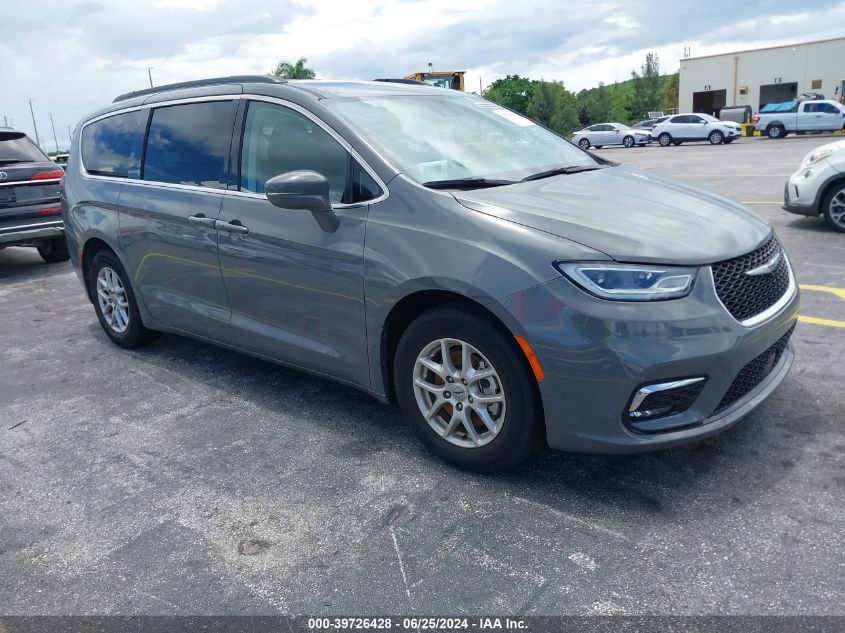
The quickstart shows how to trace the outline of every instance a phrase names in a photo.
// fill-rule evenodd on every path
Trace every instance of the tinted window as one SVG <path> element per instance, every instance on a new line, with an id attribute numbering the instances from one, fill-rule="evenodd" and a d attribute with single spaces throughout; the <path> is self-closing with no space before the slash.
<path id="1" fill-rule="evenodd" d="M 688 123 L 701 123 L 705 120 L 702 117 L 694 115 L 688 115 L 685 122 Z"/>
<path id="2" fill-rule="evenodd" d="M 49 160 L 22 132 L 0 132 L 0 166 L 5 165 L 24 162 L 43 162 Z"/>
<path id="3" fill-rule="evenodd" d="M 817 106 L 817 111 L 827 113 L 833 113 L 835 114 L 840 112 L 834 105 L 826 103 L 818 103 Z"/>
<path id="4" fill-rule="evenodd" d="M 86 171 L 93 174 L 127 178 L 130 171 L 137 168 L 143 115 L 141 110 L 112 116 L 87 125 L 83 130 L 81 142 L 82 160 Z"/>
<path id="5" fill-rule="evenodd" d="M 336 140 L 317 124 L 299 112 L 277 105 L 255 101 L 250 103 L 247 111 L 241 155 L 240 178 L 241 190 L 259 193 L 264 193 L 264 183 L 272 177 L 294 170 L 313 170 L 325 176 L 330 183 L 330 200 L 336 203 L 342 201 L 346 187 L 348 163 L 348 153 Z"/>
<path id="6" fill-rule="evenodd" d="M 674 124 L 685 123 L 687 118 L 685 115 L 681 115 L 672 118 L 667 121 L 668 122 Z"/>
<path id="7" fill-rule="evenodd" d="M 225 188 L 227 184 L 226 163 L 230 148 L 233 125 L 234 102 L 204 102 L 158 108 L 154 109 L 147 139 L 142 176 L 144 180 L 217 188 Z"/>

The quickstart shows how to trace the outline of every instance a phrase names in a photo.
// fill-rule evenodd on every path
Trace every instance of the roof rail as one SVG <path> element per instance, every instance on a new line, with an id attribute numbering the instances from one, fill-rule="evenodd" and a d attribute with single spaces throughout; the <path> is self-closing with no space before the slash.
<path id="1" fill-rule="evenodd" d="M 150 95 L 173 90 L 192 88 L 214 85 L 229 84 L 252 83 L 286 83 L 286 79 L 282 79 L 269 75 L 239 75 L 235 76 L 220 77 L 169 84 L 122 94 L 116 97 L 113 101 L 114 103 L 145 95 Z"/>

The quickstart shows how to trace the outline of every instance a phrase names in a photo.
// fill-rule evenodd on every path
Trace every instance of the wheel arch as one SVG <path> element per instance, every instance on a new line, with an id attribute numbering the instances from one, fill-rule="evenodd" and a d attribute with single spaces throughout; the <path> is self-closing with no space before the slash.
<path id="1" fill-rule="evenodd" d="M 821 215 L 825 212 L 824 203 L 830 194 L 835 187 L 845 184 L 845 173 L 840 173 L 833 176 L 820 187 L 815 202 L 815 207 L 817 211 L 817 215 Z"/>
<path id="2" fill-rule="evenodd" d="M 393 385 L 393 361 L 399 341 L 403 333 L 413 320 L 423 313 L 448 304 L 460 306 L 470 309 L 496 326 L 501 332 L 514 341 L 514 345 L 520 350 L 516 337 L 525 335 L 521 328 L 497 301 L 481 302 L 453 289 L 424 289 L 411 292 L 395 303 L 387 315 L 382 325 L 379 346 L 379 358 L 381 373 L 381 387 L 388 401 L 392 402 L 396 400 Z M 521 356 L 525 361 L 526 367 L 531 371 L 529 361 L 520 349 Z M 537 394 L 539 399 L 539 386 Z"/>

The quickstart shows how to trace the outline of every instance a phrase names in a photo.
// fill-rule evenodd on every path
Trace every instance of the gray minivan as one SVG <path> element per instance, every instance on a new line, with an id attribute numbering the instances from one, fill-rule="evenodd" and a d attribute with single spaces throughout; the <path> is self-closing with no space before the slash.
<path id="1" fill-rule="evenodd" d="M 153 341 L 161 331 L 185 335 L 324 376 L 397 403 L 417 435 L 435 453 L 454 464 L 479 470 L 505 469 L 521 462 L 545 441 L 553 448 L 593 452 L 629 452 L 667 447 L 723 432 L 760 404 L 784 378 L 794 358 L 789 339 L 797 319 L 799 292 L 786 254 L 768 223 L 752 210 L 726 198 L 662 177 L 603 161 L 521 115 L 471 94 L 386 82 L 283 81 L 268 77 L 232 77 L 160 87 L 126 95 L 84 119 L 76 130 L 62 193 L 62 209 L 72 261 L 108 337 L 127 349 Z"/>

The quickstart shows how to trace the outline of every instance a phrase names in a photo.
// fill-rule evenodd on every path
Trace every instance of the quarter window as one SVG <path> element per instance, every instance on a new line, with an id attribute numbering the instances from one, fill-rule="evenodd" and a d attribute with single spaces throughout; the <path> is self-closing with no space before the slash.
<path id="1" fill-rule="evenodd" d="M 203 102 L 156 108 L 153 113 L 147 137 L 142 176 L 143 180 L 216 188 L 227 188 L 226 164 L 231 145 L 234 111 L 234 101 L 219 102 Z"/>
<path id="2" fill-rule="evenodd" d="M 91 174 L 125 178 L 129 176 L 130 171 L 137 171 L 143 113 L 139 110 L 112 116 L 91 123 L 83 129 L 81 141 L 82 162 L 86 171 Z"/>
<path id="3" fill-rule="evenodd" d="M 244 191 L 263 193 L 265 181 L 289 171 L 304 170 L 316 171 L 326 177 L 330 186 L 330 200 L 334 203 L 342 202 L 346 191 L 349 155 L 345 149 L 319 125 L 299 112 L 279 105 L 255 101 L 249 104 L 246 116 L 240 166 L 240 188 Z"/>

